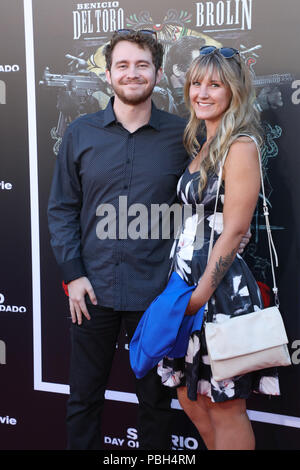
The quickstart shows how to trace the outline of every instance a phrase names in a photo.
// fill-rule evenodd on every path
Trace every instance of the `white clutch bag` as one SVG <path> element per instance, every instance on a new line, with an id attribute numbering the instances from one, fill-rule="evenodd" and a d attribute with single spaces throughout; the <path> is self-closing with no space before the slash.
<path id="1" fill-rule="evenodd" d="M 283 321 L 279 309 L 278 292 L 275 276 L 272 249 L 278 266 L 277 255 L 272 238 L 268 215 L 268 210 L 264 188 L 260 151 L 259 146 L 253 136 L 248 136 L 255 141 L 258 149 L 263 199 L 263 209 L 266 221 L 269 248 L 273 280 L 273 288 L 276 306 L 256 311 L 251 313 L 233 317 L 221 323 L 205 322 L 205 335 L 213 378 L 219 381 L 250 372 L 266 368 L 291 365 L 290 357 L 287 346 L 288 340 Z M 215 218 L 223 165 L 226 155 L 225 155 L 220 170 L 217 194 L 209 248 L 208 259 L 212 250 Z"/>
<path id="2" fill-rule="evenodd" d="M 234 317 L 220 324 L 217 323 L 207 322 L 205 328 L 205 333 L 211 368 L 214 379 L 218 381 L 250 372 L 256 370 L 273 367 L 282 366 L 289 366 L 291 362 L 287 346 L 288 340 L 281 315 L 277 307 L 273 306 L 262 310 L 240 316 Z"/>

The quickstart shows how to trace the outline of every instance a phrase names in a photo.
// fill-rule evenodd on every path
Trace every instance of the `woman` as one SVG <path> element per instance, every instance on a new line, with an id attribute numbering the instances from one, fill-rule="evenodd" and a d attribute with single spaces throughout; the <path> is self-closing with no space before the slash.
<path id="1" fill-rule="evenodd" d="M 193 315 L 208 301 L 208 321 L 224 321 L 235 315 L 246 314 L 263 307 L 260 293 L 254 278 L 238 252 L 239 245 L 250 224 L 257 203 L 260 187 L 260 175 L 258 153 L 255 141 L 261 143 L 259 119 L 254 104 L 254 95 L 250 74 L 237 50 L 229 48 L 216 49 L 212 46 L 204 46 L 188 70 L 185 85 L 185 98 L 190 110 L 190 118 L 185 131 L 184 140 L 186 148 L 194 158 L 178 183 L 178 195 L 183 203 L 192 205 L 195 209 L 193 216 L 186 220 L 177 243 L 172 249 L 173 268 L 189 285 L 196 285 L 187 308 L 186 315 Z M 252 391 L 272 395 L 279 395 L 279 388 L 276 370 L 267 369 L 217 382 L 213 379 L 209 364 L 203 328 L 191 335 L 186 357 L 178 360 L 166 358 L 159 364 L 158 371 L 165 385 L 177 386 L 178 398 L 182 407 L 197 428 L 208 449 L 254 449 L 255 443 L 253 431 L 246 412 L 246 400 Z M 223 168 L 222 180 L 217 209 L 214 238 L 215 242 L 208 263 L 207 258 L 217 188 L 218 174 L 222 160 L 228 150 Z M 199 136 L 199 125 L 204 139 L 201 149 L 195 136 Z M 197 232 L 202 223 L 204 238 L 200 244 Z M 197 204 L 203 204 L 204 210 L 203 218 L 196 209 Z"/>

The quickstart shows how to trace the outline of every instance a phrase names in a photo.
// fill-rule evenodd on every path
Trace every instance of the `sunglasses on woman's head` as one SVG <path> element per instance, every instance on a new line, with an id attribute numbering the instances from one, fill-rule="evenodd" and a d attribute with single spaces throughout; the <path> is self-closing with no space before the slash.
<path id="1" fill-rule="evenodd" d="M 208 55 L 212 54 L 216 52 L 219 52 L 224 58 L 228 59 L 233 57 L 237 54 L 239 54 L 239 51 L 236 49 L 228 47 L 224 47 L 218 48 L 214 46 L 202 46 L 200 49 L 200 55 Z"/>

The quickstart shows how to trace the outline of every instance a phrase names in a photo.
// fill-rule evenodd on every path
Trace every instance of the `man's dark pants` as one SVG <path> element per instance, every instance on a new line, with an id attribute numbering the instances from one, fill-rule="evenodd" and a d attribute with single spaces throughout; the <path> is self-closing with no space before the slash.
<path id="1" fill-rule="evenodd" d="M 67 414 L 68 449 L 77 450 L 89 449 L 98 450 L 102 448 L 101 441 L 101 416 L 105 399 L 104 397 L 115 351 L 118 337 L 122 321 L 130 341 L 143 312 L 115 311 L 111 309 L 88 305 L 91 320 L 83 319 L 82 325 L 72 324 L 71 331 L 71 344 L 72 348 L 70 372 L 70 397 L 68 401 Z M 171 398 L 171 392 L 169 388 L 163 386 L 155 368 L 142 379 L 136 381 L 136 393 L 139 401 L 138 422 L 138 434 L 140 449 L 171 449 L 171 423 L 172 413 L 170 408 Z"/>

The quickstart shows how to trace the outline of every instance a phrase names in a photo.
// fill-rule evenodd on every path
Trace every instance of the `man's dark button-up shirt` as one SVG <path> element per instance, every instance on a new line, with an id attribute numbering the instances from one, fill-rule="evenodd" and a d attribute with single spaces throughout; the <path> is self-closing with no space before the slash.
<path id="1" fill-rule="evenodd" d="M 49 227 L 51 235 L 51 244 L 66 283 L 82 276 L 87 276 L 93 286 L 99 305 L 121 310 L 144 310 L 165 286 L 169 268 L 169 254 L 174 238 L 172 231 L 169 239 L 165 239 L 160 229 L 158 238 L 151 217 L 151 206 L 165 204 L 171 207 L 176 201 L 176 188 L 178 180 L 188 162 L 188 158 L 182 143 L 185 120 L 160 110 L 153 105 L 150 120 L 148 124 L 131 133 L 116 121 L 112 99 L 105 110 L 80 117 L 71 123 L 65 133 L 56 162 L 48 208 Z"/>

